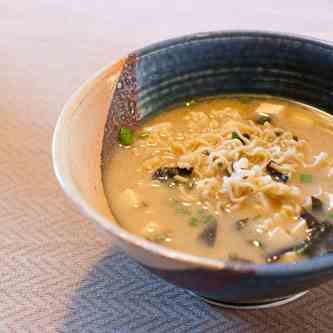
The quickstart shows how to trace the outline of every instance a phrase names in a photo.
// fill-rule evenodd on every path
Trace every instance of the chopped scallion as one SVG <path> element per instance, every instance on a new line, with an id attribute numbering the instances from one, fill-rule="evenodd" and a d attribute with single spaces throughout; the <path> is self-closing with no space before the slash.
<path id="1" fill-rule="evenodd" d="M 208 215 L 204 217 L 202 221 L 203 221 L 204 224 L 216 223 L 217 222 L 215 217 L 212 215 Z"/>
<path id="2" fill-rule="evenodd" d="M 190 212 L 188 208 L 181 205 L 177 206 L 176 206 L 175 210 L 177 214 L 188 215 L 190 214 Z"/>
<path id="3" fill-rule="evenodd" d="M 199 222 L 198 218 L 194 217 L 191 217 L 189 221 L 189 225 L 192 226 L 197 226 Z"/>
<path id="4" fill-rule="evenodd" d="M 201 217 L 205 215 L 206 214 L 206 210 L 202 209 L 204 208 L 200 208 L 197 210 L 197 214 Z"/>
<path id="5" fill-rule="evenodd" d="M 134 134 L 132 130 L 124 127 L 125 128 L 120 128 L 119 133 L 119 137 L 118 135 L 119 141 L 122 145 L 123 145 L 127 146 L 132 144 L 134 140 Z"/>
<path id="6" fill-rule="evenodd" d="M 300 178 L 299 178 L 301 182 L 307 184 L 312 183 L 313 179 L 313 176 L 310 174 L 300 174 Z"/>

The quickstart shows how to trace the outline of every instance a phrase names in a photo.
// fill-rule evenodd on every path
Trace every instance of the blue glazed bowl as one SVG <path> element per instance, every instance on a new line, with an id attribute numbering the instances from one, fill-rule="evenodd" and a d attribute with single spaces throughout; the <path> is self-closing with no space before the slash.
<path id="1" fill-rule="evenodd" d="M 134 52 L 114 65 L 103 70 L 80 90 L 65 107 L 55 130 L 53 149 L 55 171 L 65 191 L 89 217 L 109 231 L 117 243 L 146 267 L 169 281 L 215 301 L 242 304 L 263 303 L 285 298 L 316 286 L 333 278 L 333 253 L 292 264 L 268 264 L 260 265 L 226 262 L 184 254 L 152 243 L 124 230 L 118 225 L 107 205 L 102 186 L 104 164 L 112 155 L 112 147 L 116 144 L 118 129 L 123 126 L 136 128 L 144 117 L 186 100 L 201 97 L 234 93 L 264 94 L 288 98 L 318 107 L 328 112 L 333 112 L 333 45 L 322 41 L 291 35 L 261 32 L 214 32 L 196 34 L 162 42 Z M 101 167 L 98 171 L 79 171 L 77 165 L 85 162 L 84 158 L 90 158 Z M 98 103 L 98 91 L 106 90 L 101 95 L 108 95 L 99 111 L 91 107 Z M 75 133 L 86 133 L 88 138 L 71 146 Z M 105 81 L 111 84 L 111 89 L 101 88 Z M 82 119 L 74 123 L 73 114 L 79 115 Z M 83 145 L 94 152 L 84 153 Z M 84 112 L 77 112 L 84 107 Z"/>

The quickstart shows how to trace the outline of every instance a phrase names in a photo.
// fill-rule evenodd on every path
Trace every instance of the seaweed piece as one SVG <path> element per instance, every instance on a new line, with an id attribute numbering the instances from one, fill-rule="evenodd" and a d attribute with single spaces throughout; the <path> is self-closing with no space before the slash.
<path id="1" fill-rule="evenodd" d="M 237 139 L 244 145 L 247 143 L 241 138 L 237 132 L 233 131 L 232 134 L 232 139 Z"/>
<path id="2" fill-rule="evenodd" d="M 205 149 L 207 150 L 202 151 L 202 154 L 207 156 L 211 155 L 210 154 L 209 150 Z"/>
<path id="3" fill-rule="evenodd" d="M 300 217 L 306 221 L 308 227 L 311 228 L 315 227 L 318 224 L 320 224 L 320 221 L 313 215 L 307 210 L 304 208 L 302 208 L 301 212 Z"/>
<path id="4" fill-rule="evenodd" d="M 333 230 L 331 230 L 330 234 L 329 232 L 325 240 L 325 245 L 327 253 L 332 253 L 333 251 Z"/>
<path id="5" fill-rule="evenodd" d="M 232 176 L 231 175 L 230 171 L 227 169 L 225 169 L 225 172 L 228 177 Z M 231 165 L 232 165 L 232 164 L 231 163 Z M 232 168 L 233 170 L 233 167 Z"/>
<path id="6" fill-rule="evenodd" d="M 312 256 L 325 254 L 327 252 L 332 248 L 333 250 L 333 225 L 330 225 L 328 222 L 324 221 L 316 224 L 309 230 L 309 234 L 307 239 L 293 246 L 289 246 L 276 251 L 276 252 L 271 253 L 266 256 L 266 262 L 271 263 L 277 261 L 285 254 L 289 252 L 295 252 L 299 255 L 308 255 Z M 310 224 L 316 223 L 311 220 Z"/>
<path id="7" fill-rule="evenodd" d="M 275 134 L 278 138 L 279 137 L 284 133 L 281 131 L 276 131 Z"/>
<path id="8" fill-rule="evenodd" d="M 300 216 L 305 220 L 309 228 L 308 235 L 307 239 L 301 243 L 295 246 L 294 251 L 299 254 L 312 255 L 321 255 L 327 252 L 327 249 L 333 241 L 333 225 L 329 222 L 325 220 L 324 221 L 320 221 L 314 216 L 305 209 L 303 208 Z"/>
<path id="9" fill-rule="evenodd" d="M 161 167 L 154 171 L 152 178 L 154 180 L 158 180 L 162 182 L 165 182 L 173 178 L 178 175 L 184 177 L 188 177 L 192 174 L 193 168 L 189 168 L 171 167 Z"/>
<path id="10" fill-rule="evenodd" d="M 293 139 L 294 141 L 298 141 L 299 140 L 297 136 L 295 135 L 293 135 Z"/>
<path id="11" fill-rule="evenodd" d="M 209 223 L 200 234 L 199 233 L 198 239 L 206 245 L 210 247 L 212 247 L 215 245 L 217 232 L 217 228 L 218 224 L 216 220 L 215 222 Z"/>
<path id="12" fill-rule="evenodd" d="M 318 241 L 320 242 L 321 240 L 325 241 L 327 236 L 333 231 L 333 225 L 326 221 L 323 221 L 321 222 L 310 230 L 310 233 L 309 237 L 312 242 L 316 242 Z"/>
<path id="13" fill-rule="evenodd" d="M 250 135 L 247 133 L 241 135 L 243 135 L 243 136 L 249 140 L 250 140 Z"/>
<path id="14" fill-rule="evenodd" d="M 311 196 L 311 203 L 312 211 L 319 212 L 321 212 L 323 209 L 323 205 L 322 201 L 318 198 L 313 196 Z"/>
<path id="15" fill-rule="evenodd" d="M 311 247 L 311 241 L 308 239 L 299 244 L 294 247 L 294 251 L 299 255 L 304 255 L 309 254 Z"/>
<path id="16" fill-rule="evenodd" d="M 326 225 L 320 228 L 316 228 L 311 231 L 309 238 L 304 241 L 300 244 L 295 247 L 294 251 L 300 255 L 317 256 L 325 254 L 329 251 L 330 247 L 332 249 L 332 229 L 326 227 Z M 328 241 L 329 238 L 331 241 Z"/>
<path id="17" fill-rule="evenodd" d="M 287 183 L 287 182 L 289 178 L 288 176 L 275 169 L 272 165 L 272 164 L 276 162 L 270 160 L 266 167 L 266 170 L 268 173 L 275 181 L 283 183 Z"/>

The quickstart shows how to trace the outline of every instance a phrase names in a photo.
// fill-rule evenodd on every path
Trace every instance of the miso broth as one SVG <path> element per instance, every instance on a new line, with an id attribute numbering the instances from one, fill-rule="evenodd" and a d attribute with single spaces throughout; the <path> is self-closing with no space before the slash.
<path id="1" fill-rule="evenodd" d="M 104 168 L 103 178 L 105 191 L 112 211 L 121 226 L 133 233 L 165 246 L 195 255 L 212 258 L 259 263 L 292 262 L 315 255 L 322 255 L 333 249 L 333 124 L 331 116 L 309 107 L 287 100 L 262 96 L 228 96 L 212 99 L 190 101 L 145 120 L 135 133 L 125 128 L 121 129 L 119 135 L 120 142 L 110 161 Z"/>

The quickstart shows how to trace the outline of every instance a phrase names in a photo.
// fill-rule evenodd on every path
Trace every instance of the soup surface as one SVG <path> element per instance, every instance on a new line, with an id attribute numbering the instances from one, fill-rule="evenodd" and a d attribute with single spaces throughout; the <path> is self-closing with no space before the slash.
<path id="1" fill-rule="evenodd" d="M 124 127 L 119 134 L 120 143 L 113 153 L 113 157 L 104 168 L 103 180 L 106 194 L 113 214 L 124 228 L 149 240 L 191 254 L 213 258 L 260 263 L 269 262 L 293 262 L 305 257 L 324 254 L 332 250 L 333 208 L 333 124 L 331 117 L 321 112 L 291 101 L 263 96 L 228 96 L 218 98 L 188 102 L 146 120 L 135 133 Z"/>

